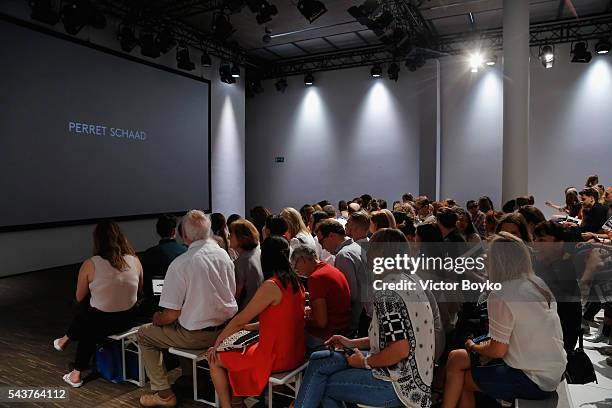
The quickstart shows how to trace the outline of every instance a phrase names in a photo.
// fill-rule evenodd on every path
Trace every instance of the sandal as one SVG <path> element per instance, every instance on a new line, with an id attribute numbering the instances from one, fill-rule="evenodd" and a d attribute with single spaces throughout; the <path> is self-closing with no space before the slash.
<path id="1" fill-rule="evenodd" d="M 59 342 L 61 339 L 62 338 L 58 338 L 54 340 L 53 341 L 53 346 L 55 350 L 60 351 L 60 352 L 64 350 L 63 348 L 59 346 Z"/>
<path id="2" fill-rule="evenodd" d="M 81 380 L 80 382 L 76 383 L 71 381 L 70 377 L 70 373 L 66 373 L 62 378 L 64 381 L 72 387 L 74 388 L 78 388 L 82 386 L 83 385 L 83 381 Z"/>

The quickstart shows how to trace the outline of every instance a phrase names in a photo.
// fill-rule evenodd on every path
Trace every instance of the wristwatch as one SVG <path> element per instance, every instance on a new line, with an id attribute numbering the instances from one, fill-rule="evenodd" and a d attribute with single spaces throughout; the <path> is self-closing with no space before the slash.
<path id="1" fill-rule="evenodd" d="M 370 370 L 372 370 L 372 367 L 368 364 L 368 360 L 369 356 L 368 354 L 364 359 L 364 368 Z"/>

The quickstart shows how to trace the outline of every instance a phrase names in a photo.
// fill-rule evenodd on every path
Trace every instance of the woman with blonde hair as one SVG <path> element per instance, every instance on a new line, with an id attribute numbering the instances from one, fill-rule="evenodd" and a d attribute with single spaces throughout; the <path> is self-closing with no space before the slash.
<path id="1" fill-rule="evenodd" d="M 556 311 L 557 305 L 554 297 L 544 282 L 534 274 L 529 249 L 521 239 L 507 232 L 500 232 L 490 240 L 487 262 L 489 281 L 501 284 L 501 289 L 491 293 L 487 301 L 489 320 L 489 340 L 476 344 L 470 338 L 465 342 L 465 348 L 452 351 L 449 356 L 442 408 L 475 407 L 474 392 L 479 391 L 497 399 L 512 401 L 517 398 L 536 400 L 546 399 L 555 391 L 561 381 L 567 362 L 560 321 Z"/>
<path id="2" fill-rule="evenodd" d="M 290 237 L 290 246 L 291 250 L 301 244 L 310 246 L 316 251 L 317 249 L 316 242 L 305 224 L 300 213 L 295 209 L 291 207 L 286 207 L 280 212 L 280 216 L 288 223 L 288 232 Z"/>

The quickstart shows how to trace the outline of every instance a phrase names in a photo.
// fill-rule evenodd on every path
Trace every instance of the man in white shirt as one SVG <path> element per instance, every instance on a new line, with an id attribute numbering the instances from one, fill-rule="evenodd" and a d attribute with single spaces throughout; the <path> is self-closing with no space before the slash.
<path id="1" fill-rule="evenodd" d="M 182 221 L 182 238 L 189 248 L 186 252 L 175 259 L 168 268 L 159 304 L 166 310 L 154 314 L 152 324 L 141 328 L 138 333 L 138 341 L 141 348 L 146 374 L 150 377 L 152 394 L 141 395 L 140 404 L 145 407 L 160 406 L 176 406 L 177 400 L 170 386 L 162 358 L 162 350 L 172 347 L 191 349 L 206 349 L 212 346 L 228 320 L 232 318 L 239 308 L 234 297 L 235 285 L 234 265 L 226 251 L 210 238 L 210 218 L 199 210 L 190 210 Z M 183 375 L 188 375 L 192 371 L 183 369 Z"/>

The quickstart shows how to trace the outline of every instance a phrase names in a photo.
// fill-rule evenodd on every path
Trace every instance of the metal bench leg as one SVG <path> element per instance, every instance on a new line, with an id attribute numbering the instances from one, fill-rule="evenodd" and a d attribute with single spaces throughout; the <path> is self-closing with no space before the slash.
<path id="1" fill-rule="evenodd" d="M 138 358 L 138 386 L 140 387 L 144 387 L 145 383 L 145 372 L 141 349 L 138 343 L 136 342 L 135 344 L 137 348 Z"/>
<path id="2" fill-rule="evenodd" d="M 126 360 L 126 347 L 125 338 L 121 338 L 121 346 L 122 366 L 122 371 L 123 381 L 128 381 L 127 377 Z"/>
<path id="3" fill-rule="evenodd" d="M 198 401 L 198 391 L 197 366 L 197 362 L 194 358 L 194 360 L 192 360 L 193 366 L 192 365 L 193 385 L 193 397 L 194 401 Z"/>
<path id="4" fill-rule="evenodd" d="M 268 383 L 268 408 L 273 408 L 272 402 L 273 400 L 273 388 L 272 384 Z"/>
<path id="5" fill-rule="evenodd" d="M 302 376 L 302 372 L 298 373 L 296 377 L 295 388 L 295 399 L 297 400 L 298 395 L 301 384 Z"/>

